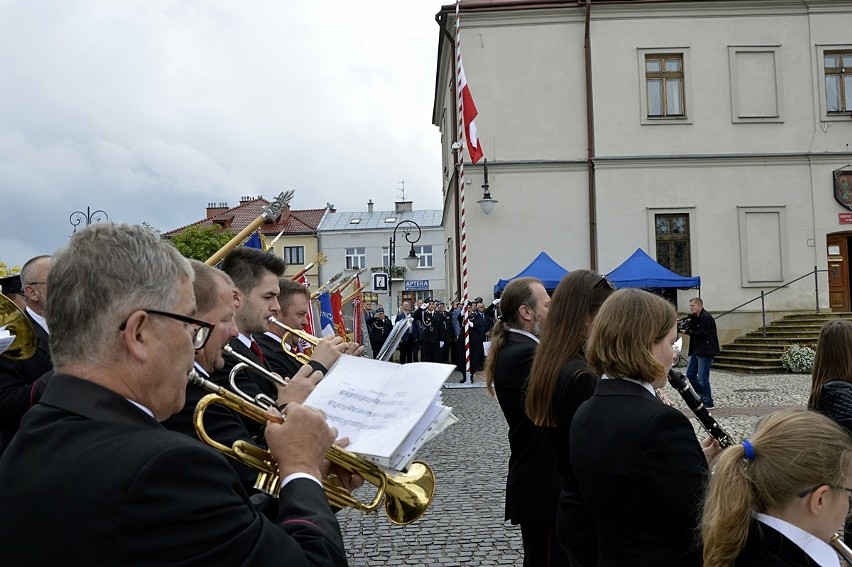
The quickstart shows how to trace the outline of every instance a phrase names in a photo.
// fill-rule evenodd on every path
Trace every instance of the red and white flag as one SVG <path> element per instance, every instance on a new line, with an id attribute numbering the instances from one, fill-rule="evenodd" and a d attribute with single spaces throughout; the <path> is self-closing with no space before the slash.
<path id="1" fill-rule="evenodd" d="M 476 164 L 484 155 L 478 135 L 475 123 L 475 119 L 478 113 L 469 88 L 461 60 L 461 56 L 459 54 L 459 82 L 462 94 L 464 127 L 468 150 L 472 163 Z"/>

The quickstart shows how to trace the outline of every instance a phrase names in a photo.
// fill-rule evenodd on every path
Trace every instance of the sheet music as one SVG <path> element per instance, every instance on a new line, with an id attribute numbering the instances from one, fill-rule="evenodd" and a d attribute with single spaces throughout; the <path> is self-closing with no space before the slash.
<path id="1" fill-rule="evenodd" d="M 360 454 L 383 466 L 401 468 L 407 465 L 422 444 L 433 437 L 435 431 L 446 427 L 452 409 L 442 405 L 440 394 L 444 382 L 454 369 L 453 365 L 432 363 L 417 363 L 402 365 L 352 356 L 341 356 L 337 363 L 306 400 L 305 404 L 322 410 L 326 413 L 328 424 L 338 428 L 339 435 L 349 437 L 350 443 L 346 450 Z"/>
<path id="2" fill-rule="evenodd" d="M 389 361 L 401 341 L 403 336 L 408 330 L 412 323 L 412 317 L 406 314 L 406 317 L 397 321 L 382 347 L 376 359 L 383 361 Z"/>

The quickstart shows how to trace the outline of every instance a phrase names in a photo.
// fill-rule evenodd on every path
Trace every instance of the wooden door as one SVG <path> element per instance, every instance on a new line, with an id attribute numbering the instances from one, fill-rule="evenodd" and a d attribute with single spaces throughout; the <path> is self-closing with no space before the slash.
<path id="1" fill-rule="evenodd" d="M 830 308 L 835 312 L 847 312 L 852 311 L 852 301 L 850 301 L 849 276 L 848 235 L 827 235 L 827 258 L 829 273 L 829 296 Z"/>

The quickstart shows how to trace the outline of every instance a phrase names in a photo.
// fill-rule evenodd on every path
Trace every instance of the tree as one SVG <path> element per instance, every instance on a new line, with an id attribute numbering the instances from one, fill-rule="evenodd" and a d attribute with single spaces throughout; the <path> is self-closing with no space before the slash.
<path id="1" fill-rule="evenodd" d="M 172 237 L 170 241 L 184 257 L 205 261 L 221 248 L 235 236 L 230 230 L 223 230 L 219 227 L 215 226 L 202 227 L 198 226 L 191 226 Z"/>
<path id="2" fill-rule="evenodd" d="M 21 269 L 21 266 L 14 266 L 10 267 L 4 262 L 0 260 L 0 277 L 5 277 L 20 273 Z"/>

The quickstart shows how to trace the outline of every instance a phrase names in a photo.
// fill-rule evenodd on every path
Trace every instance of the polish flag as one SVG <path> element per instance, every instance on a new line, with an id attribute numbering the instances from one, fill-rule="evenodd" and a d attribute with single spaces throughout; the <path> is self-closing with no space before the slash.
<path id="1" fill-rule="evenodd" d="M 464 128 L 469 153 L 472 163 L 476 164 L 484 155 L 478 135 L 475 123 L 475 119 L 478 113 L 469 88 L 461 60 L 459 62 L 459 71 L 460 75 L 459 80 L 462 96 Z"/>

